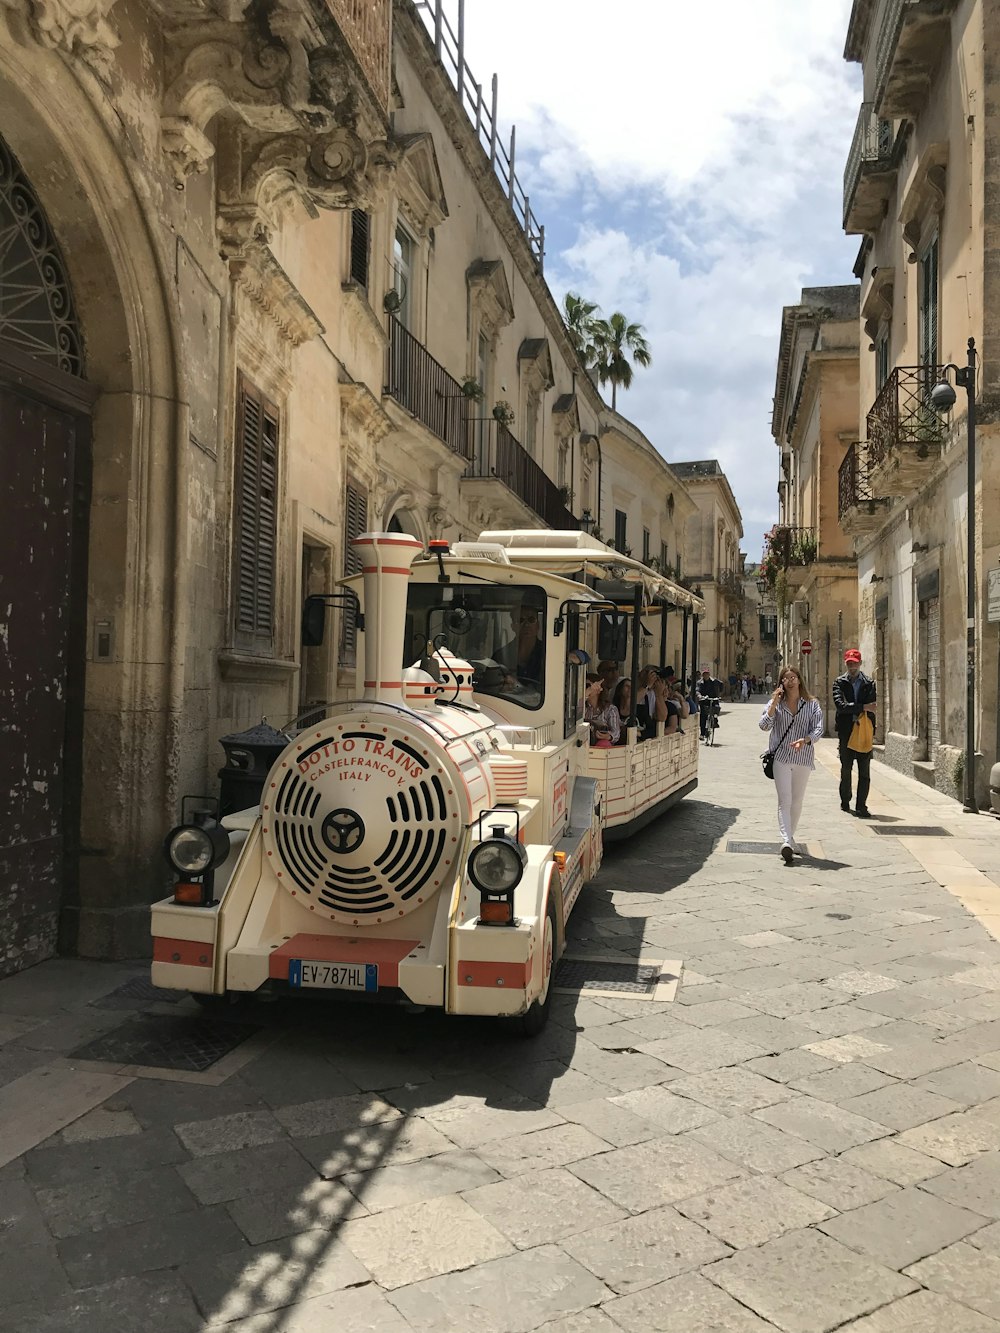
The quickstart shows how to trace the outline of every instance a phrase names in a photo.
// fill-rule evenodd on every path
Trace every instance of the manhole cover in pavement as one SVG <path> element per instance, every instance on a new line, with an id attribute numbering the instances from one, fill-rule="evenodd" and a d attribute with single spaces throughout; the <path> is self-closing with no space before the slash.
<path id="1" fill-rule="evenodd" d="M 777 854 L 783 845 L 779 842 L 765 842 L 735 841 L 729 840 L 726 845 L 726 851 L 734 853 Z"/>
<path id="2" fill-rule="evenodd" d="M 139 976 L 131 979 L 104 996 L 90 1002 L 91 1007 L 115 1010 L 119 1009 L 134 1010 L 148 1004 L 159 1002 L 176 1003 L 185 997 L 185 993 L 177 990 L 169 990 L 155 986 L 147 977 Z"/>
<path id="3" fill-rule="evenodd" d="M 564 956 L 558 964 L 553 981 L 553 989 L 565 993 L 578 993 L 664 1001 L 674 999 L 681 972 L 681 961 L 631 960 L 627 961 L 596 957 Z"/>
<path id="4" fill-rule="evenodd" d="M 244 1023 L 226 1022 L 194 1016 L 141 1015 L 127 1021 L 111 1031 L 70 1052 L 71 1058 L 198 1072 L 203 1072 L 260 1030 L 258 1026 Z"/>
<path id="5" fill-rule="evenodd" d="M 896 836 L 953 836 L 949 831 L 941 827 L 929 826 L 903 825 L 904 824 L 886 825 L 874 824 L 870 826 L 874 833 L 878 834 Z"/>

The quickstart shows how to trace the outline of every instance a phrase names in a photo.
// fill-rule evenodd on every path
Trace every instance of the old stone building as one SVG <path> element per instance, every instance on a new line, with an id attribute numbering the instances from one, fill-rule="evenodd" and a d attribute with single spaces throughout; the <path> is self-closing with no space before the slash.
<path id="1" fill-rule="evenodd" d="M 148 949 L 148 904 L 164 882 L 160 846 L 185 794 L 215 790 L 219 736 L 267 718 L 276 725 L 355 688 L 353 622 L 331 608 L 322 641 L 302 646 L 302 602 L 353 569 L 350 538 L 369 527 L 466 538 L 492 526 L 613 526 L 614 494 L 602 484 L 603 400 L 579 365 L 543 276 L 544 235 L 513 169 L 513 141 L 500 137 L 496 96 L 474 79 L 440 5 L 397 0 L 272 0 L 250 7 L 218 0 L 6 0 L 0 7 L 0 402 L 5 520 L 0 555 L 5 646 L 3 766 L 11 801 L 0 816 L 0 973 L 65 948 L 89 955 L 136 956 Z M 683 512 L 682 488 L 664 471 L 645 499 L 662 519 L 671 493 Z M 652 526 L 656 542 L 676 542 L 669 524 Z M 648 472 L 648 444 L 634 444 Z"/>
<path id="2" fill-rule="evenodd" d="M 855 541 L 858 562 L 861 648 L 878 681 L 884 761 L 953 795 L 962 793 L 966 707 L 967 449 L 966 392 L 960 388 L 953 412 L 935 409 L 929 393 L 949 364 L 966 367 L 968 338 L 975 338 L 980 425 L 974 505 L 976 582 L 972 671 L 975 685 L 976 789 L 981 802 L 997 752 L 997 625 L 986 620 L 985 579 L 1000 554 L 996 409 L 1000 394 L 1000 253 L 995 242 L 1000 212 L 1000 7 L 998 0 L 854 0 L 844 54 L 863 68 L 863 99 L 844 179 L 844 231 L 862 237 L 854 274 L 861 282 L 860 439 L 846 454 L 840 473 L 839 508 L 844 529 Z"/>
<path id="3" fill-rule="evenodd" d="M 699 668 L 707 667 L 725 682 L 735 671 L 745 630 L 743 624 L 743 556 L 738 547 L 743 535 L 741 514 L 728 480 L 716 459 L 672 463 L 672 470 L 688 489 L 696 511 L 688 518 L 684 544 L 686 581 L 698 587 L 705 602 L 705 614 L 700 627 Z"/>
<path id="4" fill-rule="evenodd" d="M 784 663 L 798 667 L 823 707 L 830 735 L 833 729 L 831 690 L 833 679 L 842 671 L 843 648 L 857 645 L 857 570 L 852 544 L 840 526 L 838 508 L 838 475 L 844 456 L 857 438 L 858 398 L 858 286 L 854 285 L 803 289 L 799 303 L 783 309 L 771 431 L 780 452 L 778 524 L 768 536 L 768 581 L 774 593 L 778 617 L 778 647 Z M 812 646 L 808 654 L 802 651 L 803 642 Z"/>

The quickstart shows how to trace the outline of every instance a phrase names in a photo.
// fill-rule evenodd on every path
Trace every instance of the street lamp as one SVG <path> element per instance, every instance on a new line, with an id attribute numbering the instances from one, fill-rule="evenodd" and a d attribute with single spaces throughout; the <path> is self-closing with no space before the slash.
<path id="1" fill-rule="evenodd" d="M 955 384 L 967 390 L 967 667 L 966 690 L 966 728 L 964 774 L 964 810 L 968 813 L 979 813 L 975 795 L 975 655 L 976 633 L 976 567 L 975 500 L 976 462 L 975 458 L 976 428 L 975 400 L 977 356 L 974 338 L 969 337 L 967 347 L 967 363 L 965 367 L 949 364 L 941 368 L 941 378 L 930 391 L 930 403 L 937 412 L 949 412 L 955 405 L 956 393 L 948 379 L 948 372 L 953 372 Z"/>
<path id="2" fill-rule="evenodd" d="M 585 533 L 589 534 L 594 524 L 594 518 L 589 508 L 585 508 L 580 517 L 580 527 Z"/>

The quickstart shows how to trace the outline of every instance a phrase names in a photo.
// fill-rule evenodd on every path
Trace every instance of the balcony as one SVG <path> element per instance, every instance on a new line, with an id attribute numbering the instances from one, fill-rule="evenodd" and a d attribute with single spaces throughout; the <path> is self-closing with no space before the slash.
<path id="1" fill-rule="evenodd" d="M 726 570 L 716 574 L 715 579 L 717 585 L 724 594 L 731 597 L 743 599 L 743 578 L 734 571 Z"/>
<path id="2" fill-rule="evenodd" d="M 877 18 L 875 57 L 876 82 L 874 104 L 882 116 L 895 119 L 914 119 L 925 103 L 932 78 L 947 47 L 951 17 L 959 0 L 883 0 Z"/>
<path id="3" fill-rule="evenodd" d="M 867 414 L 868 451 L 868 477 L 872 499 L 885 499 L 908 495 L 925 481 L 947 438 L 947 426 L 943 417 L 929 404 L 929 392 L 942 374 L 940 367 L 933 365 L 914 367 L 897 367 L 893 369 Z"/>
<path id="4" fill-rule="evenodd" d="M 464 461 L 463 491 L 493 511 L 499 524 L 534 526 L 539 519 L 553 529 L 577 529 L 580 523 L 566 507 L 563 492 L 547 475 L 504 424 L 492 418 L 477 418 L 472 414 L 480 409 L 462 387 L 397 319 L 391 319 L 386 394 Z M 407 419 L 390 409 L 396 424 L 405 426 Z"/>
<path id="5" fill-rule="evenodd" d="M 884 218 L 886 206 L 894 187 L 900 155 L 896 150 L 902 139 L 894 137 L 892 123 L 877 114 L 873 103 L 865 102 L 861 106 L 844 175 L 843 214 L 843 229 L 848 234 L 863 234 L 875 231 Z"/>
<path id="6" fill-rule="evenodd" d="M 384 115 L 389 114 L 392 0 L 325 0 Z"/>
<path id="7" fill-rule="evenodd" d="M 514 526 L 533 525 L 537 518 L 552 529 L 578 529 L 580 523 L 566 507 L 562 492 L 502 423 L 489 417 L 467 423 L 470 428 L 469 465 L 461 483 L 464 494 L 491 509 L 499 523 L 510 523 Z"/>
<path id="8" fill-rule="evenodd" d="M 815 531 L 810 528 L 777 525 L 766 536 L 765 564 L 769 572 L 767 574 L 772 587 L 779 576 L 783 577 L 789 597 L 808 579 L 811 569 L 818 556 L 818 543 Z"/>
<path id="9" fill-rule="evenodd" d="M 866 442 L 853 442 L 849 447 L 838 473 L 838 515 L 842 529 L 850 536 L 859 535 L 875 530 L 884 520 L 886 501 L 875 498 L 872 493 L 869 477 L 868 448 Z"/>
<path id="10" fill-rule="evenodd" d="M 430 354 L 424 346 L 395 318 L 390 323 L 390 340 L 388 358 L 388 377 L 385 392 L 411 414 L 455 453 L 466 459 L 470 456 L 471 424 L 468 418 L 469 399 L 463 392 L 462 387 Z"/>

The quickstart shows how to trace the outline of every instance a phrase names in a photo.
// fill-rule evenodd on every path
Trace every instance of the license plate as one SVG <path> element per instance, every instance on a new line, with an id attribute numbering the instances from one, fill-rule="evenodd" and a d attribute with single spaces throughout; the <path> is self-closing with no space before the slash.
<path id="1" fill-rule="evenodd" d="M 325 988 L 364 992 L 378 991 L 378 968 L 376 964 L 366 963 L 333 963 L 298 960 L 290 960 L 288 980 L 292 988 Z"/>

